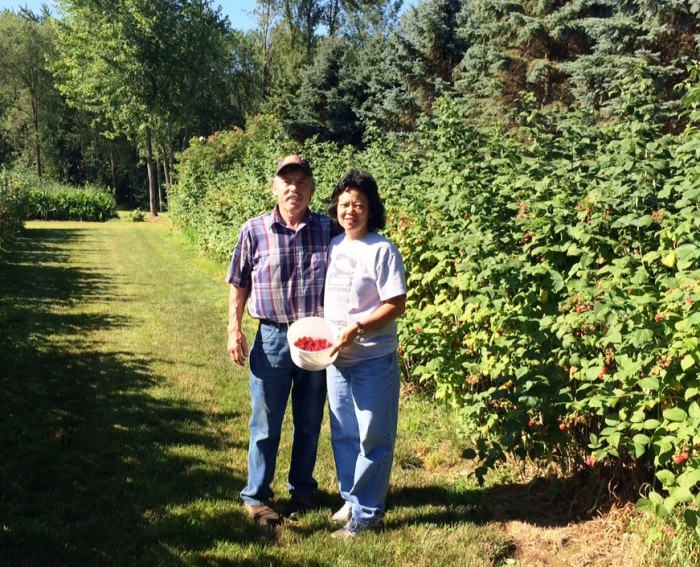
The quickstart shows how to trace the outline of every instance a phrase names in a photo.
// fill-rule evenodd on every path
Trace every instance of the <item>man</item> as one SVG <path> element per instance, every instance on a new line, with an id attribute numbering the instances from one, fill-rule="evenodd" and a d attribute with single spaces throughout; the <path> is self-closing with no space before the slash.
<path id="1" fill-rule="evenodd" d="M 327 262 L 327 249 L 331 239 L 337 232 L 327 216 L 313 213 L 307 208 L 315 189 L 312 172 L 309 163 L 297 154 L 279 160 L 271 186 L 278 203 L 271 212 L 249 220 L 242 226 L 227 275 L 230 284 L 228 336 L 227 347 L 231 360 L 242 366 L 249 354 L 251 402 L 252 408 L 248 462 L 248 481 L 240 496 L 250 517 L 261 525 L 273 526 L 280 523 L 280 515 L 270 506 L 274 495 L 270 485 L 274 476 L 284 414 L 291 391 L 294 432 L 288 484 L 291 497 L 285 515 L 292 520 L 311 507 L 317 484 L 313 476 L 326 395 L 325 371 L 311 372 L 295 366 L 292 362 L 286 336 L 289 325 L 302 317 L 322 316 L 322 295 Z M 250 354 L 241 326 L 245 303 L 251 316 L 260 322 Z"/>

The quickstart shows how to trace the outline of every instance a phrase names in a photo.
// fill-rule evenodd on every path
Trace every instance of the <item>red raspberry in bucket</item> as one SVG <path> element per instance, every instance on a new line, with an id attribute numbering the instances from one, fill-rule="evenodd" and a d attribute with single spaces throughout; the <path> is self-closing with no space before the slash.
<path id="1" fill-rule="evenodd" d="M 324 350 L 331 347 L 332 345 L 327 339 L 323 338 L 315 338 L 304 336 L 295 341 L 293 345 L 301 350 L 309 352 L 316 352 Z"/>

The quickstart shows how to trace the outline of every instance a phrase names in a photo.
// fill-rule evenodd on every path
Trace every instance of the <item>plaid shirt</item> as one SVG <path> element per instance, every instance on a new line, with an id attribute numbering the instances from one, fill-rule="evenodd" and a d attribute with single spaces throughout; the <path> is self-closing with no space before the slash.
<path id="1" fill-rule="evenodd" d="M 280 323 L 291 323 L 306 316 L 322 316 L 322 297 L 327 266 L 327 250 L 331 239 L 338 232 L 329 217 L 308 211 L 300 228 L 296 231 L 286 227 L 275 206 L 273 212 L 248 220 L 241 228 L 236 246 L 233 253 L 226 281 L 235 286 L 249 289 L 248 310 L 252 318 L 265 319 Z"/>

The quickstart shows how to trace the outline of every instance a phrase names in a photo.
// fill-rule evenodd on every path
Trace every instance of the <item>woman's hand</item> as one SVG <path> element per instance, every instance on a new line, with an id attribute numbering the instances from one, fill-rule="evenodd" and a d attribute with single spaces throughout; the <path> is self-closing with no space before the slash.
<path id="1" fill-rule="evenodd" d="M 405 309 L 406 295 L 399 295 L 383 302 L 362 322 L 365 332 L 377 330 L 383 327 L 393 321 L 404 313 Z M 335 348 L 330 352 L 331 356 L 335 355 L 340 349 L 351 345 L 358 335 L 358 327 L 356 323 L 352 323 L 340 331 L 336 339 Z"/>
<path id="2" fill-rule="evenodd" d="M 344 348 L 352 344 L 357 336 L 358 327 L 354 322 L 341 330 L 337 335 L 335 344 L 333 349 L 330 353 L 330 356 L 334 356 L 341 348 Z"/>

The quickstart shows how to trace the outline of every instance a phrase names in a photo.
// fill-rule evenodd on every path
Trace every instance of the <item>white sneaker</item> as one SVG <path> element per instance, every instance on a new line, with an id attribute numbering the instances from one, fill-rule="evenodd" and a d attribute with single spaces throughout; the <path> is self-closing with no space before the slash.
<path id="1" fill-rule="evenodd" d="M 346 524 L 352 517 L 352 504 L 346 501 L 342 507 L 332 515 L 331 519 L 337 524 L 342 525 Z"/>

